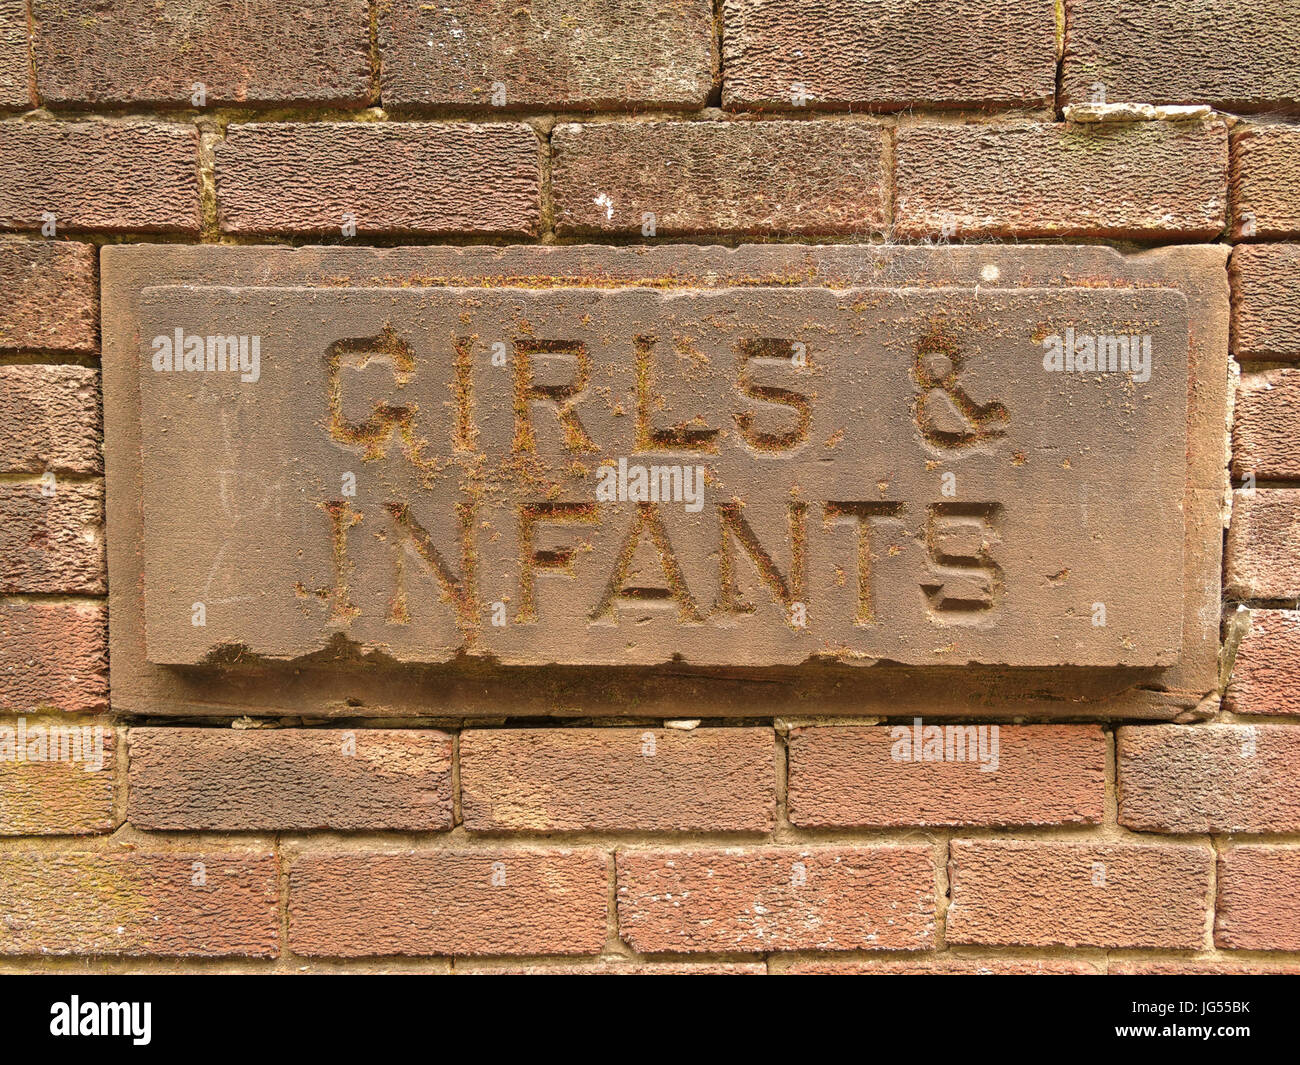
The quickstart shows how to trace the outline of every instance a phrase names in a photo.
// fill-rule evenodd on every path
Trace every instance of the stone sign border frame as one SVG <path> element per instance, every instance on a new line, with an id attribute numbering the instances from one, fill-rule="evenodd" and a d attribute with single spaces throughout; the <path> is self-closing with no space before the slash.
<path id="1" fill-rule="evenodd" d="M 1106 246 L 1030 245 L 896 246 L 768 244 L 732 248 L 697 245 L 354 248 L 148 245 L 105 246 L 101 256 L 107 515 L 112 705 L 118 713 L 158 716 L 290 716 L 324 720 L 356 718 L 501 719 L 532 716 L 668 718 L 960 715 L 996 719 L 1169 719 L 1188 714 L 1218 689 L 1223 531 L 1227 493 L 1228 319 L 1227 247 L 1215 245 L 1165 247 L 1126 254 Z M 916 667 L 809 663 L 793 667 L 708 668 L 679 664 L 650 667 L 503 667 L 472 659 L 434 666 L 398 666 L 374 656 L 340 660 L 324 653 L 290 663 L 180 667 L 153 666 L 144 653 L 138 297 L 147 286 L 212 284 L 322 287 L 462 285 L 543 287 L 659 285 L 675 287 L 768 286 L 1170 287 L 1183 292 L 1189 303 L 1188 440 L 1184 510 L 1183 644 L 1179 663 L 1169 668 Z"/>

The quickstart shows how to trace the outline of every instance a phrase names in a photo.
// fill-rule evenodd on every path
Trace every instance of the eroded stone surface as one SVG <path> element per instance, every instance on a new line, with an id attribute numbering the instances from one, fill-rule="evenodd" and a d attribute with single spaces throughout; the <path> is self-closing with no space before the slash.
<path id="1" fill-rule="evenodd" d="M 514 663 L 661 663 L 676 655 L 708 665 L 795 663 L 813 656 L 1030 665 L 1165 665 L 1178 653 L 1187 340 L 1186 299 L 1176 292 L 772 289 L 261 289 L 147 289 L 140 306 L 147 650 L 154 663 L 194 664 L 232 649 L 277 659 L 307 656 L 337 636 L 405 662 L 438 662 L 465 650 Z M 1048 337 L 1125 334 L 1139 322 L 1150 340 L 1146 371 L 1050 372 L 1043 367 Z M 201 356 L 164 370 L 165 352 L 239 334 L 248 350 L 247 369 L 207 370 Z"/>

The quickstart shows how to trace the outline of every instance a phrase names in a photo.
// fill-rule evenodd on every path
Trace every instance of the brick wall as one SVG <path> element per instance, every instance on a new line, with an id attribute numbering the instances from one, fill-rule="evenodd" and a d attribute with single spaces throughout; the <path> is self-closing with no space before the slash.
<path id="1" fill-rule="evenodd" d="M 33 732 L 51 724 L 102 726 L 104 768 L 12 758 L 0 762 L 0 970 L 477 970 L 550 968 L 617 972 L 1300 972 L 1300 205 L 1300 2 L 1220 0 L 1189 13 L 1171 0 L 883 0 L 616 0 L 597 6 L 569 0 L 327 0 L 175 3 L 0 0 L 0 725 Z M 684 703 L 673 719 L 628 717 L 594 727 L 581 715 L 525 726 L 500 718 L 350 722 L 307 718 L 141 722 L 113 712 L 109 691 L 99 385 L 98 252 L 107 243 L 670 243 L 676 239 L 733 245 L 750 239 L 851 242 L 1106 241 L 1132 254 L 1160 244 L 1231 243 L 1232 355 L 1237 366 L 1220 688 L 1175 724 L 1001 719 L 1000 771 L 890 761 L 890 719 L 816 716 L 804 703 L 775 718 L 711 718 L 707 703 Z"/>

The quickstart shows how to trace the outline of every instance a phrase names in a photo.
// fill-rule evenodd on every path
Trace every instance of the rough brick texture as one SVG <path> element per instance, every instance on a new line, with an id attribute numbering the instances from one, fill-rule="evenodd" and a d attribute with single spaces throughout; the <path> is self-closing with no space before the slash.
<path id="1" fill-rule="evenodd" d="M 1292 126 L 1251 124 L 1235 129 L 1231 141 L 1231 194 L 1233 217 L 1232 236 L 1236 239 L 1274 239 L 1300 236 L 1300 129 Z"/>
<path id="2" fill-rule="evenodd" d="M 51 496 L 43 494 L 47 487 L 37 483 L 0 484 L 0 594 L 32 593 L 101 594 L 105 591 L 105 569 L 103 535 L 103 490 L 101 484 L 68 482 L 56 482 Z"/>
<path id="3" fill-rule="evenodd" d="M 1300 270 L 1300 244 L 1242 245 L 1234 249 L 1230 263 L 1233 315 L 1232 320 L 1233 354 L 1240 359 L 1268 359 L 1287 360 L 1300 358 Z"/>
<path id="4" fill-rule="evenodd" d="M 1213 857 L 1208 846 L 1072 843 L 1040 841 L 956 840 L 951 844 L 949 870 L 951 904 L 947 916 L 947 940 L 956 944 L 1192 949 L 1200 947 L 1205 937 Z"/>
<path id="5" fill-rule="evenodd" d="M 785 974 L 794 975 L 1068 975 L 1095 975 L 1100 971 L 1089 963 L 1060 960 L 1029 960 L 1000 957 L 942 956 L 915 961 L 883 962 L 834 961 L 797 962 L 779 971 Z"/>
<path id="6" fill-rule="evenodd" d="M 716 58 L 711 0 L 621 0 L 588 6 L 569 0 L 537 0 L 523 8 L 512 0 L 454 0 L 434 5 L 410 0 L 393 0 L 378 7 L 383 103 L 389 107 L 411 106 L 585 108 L 652 106 L 703 106 L 712 88 Z"/>
<path id="7" fill-rule="evenodd" d="M 30 67 L 27 42 L 28 29 L 25 0 L 0 0 L 0 108 L 24 109 L 32 106 L 29 84 Z"/>
<path id="8" fill-rule="evenodd" d="M 1223 949 L 1269 951 L 1300 951 L 1300 897 L 1294 888 L 1300 877 L 1300 848 L 1269 845 L 1241 845 L 1227 848 L 1219 859 L 1218 903 L 1214 942 Z"/>
<path id="9" fill-rule="evenodd" d="M 1233 470 L 1239 476 L 1252 474 L 1258 479 L 1300 479 L 1300 450 L 1296 446 L 1300 428 L 1300 370 L 1277 370 L 1243 377 L 1238 385 L 1233 424 Z"/>
<path id="10" fill-rule="evenodd" d="M 1300 832 L 1300 731 L 1281 725 L 1206 725 L 1194 727 L 1162 726 L 1121 728 L 1118 733 L 1120 823 L 1133 830 L 1171 833 Z"/>
<path id="11" fill-rule="evenodd" d="M 789 950 L 923 949 L 932 945 L 935 932 L 935 885 L 931 850 L 923 846 L 772 848 L 713 850 L 629 851 L 618 854 L 618 907 L 621 935 L 635 950 L 645 953 L 738 952 L 750 953 Z"/>
<path id="12" fill-rule="evenodd" d="M 771 729 L 695 729 L 472 729 L 462 732 L 460 742 L 462 807 L 465 825 L 471 831 L 498 832 L 539 831 L 767 831 L 772 827 L 775 809 L 775 743 Z"/>
<path id="13" fill-rule="evenodd" d="M 99 414 L 99 372 L 78 366 L 0 365 L 0 473 L 40 473 L 45 472 L 91 474 L 102 472 Z"/>
<path id="14" fill-rule="evenodd" d="M 423 955 L 598 954 L 606 941 L 609 857 L 598 850 L 529 850 L 418 851 L 386 854 L 344 853 L 303 855 L 293 863 L 290 876 L 289 944 L 297 954 L 330 956 Z"/>
<path id="15" fill-rule="evenodd" d="M 682 235 L 729 232 L 751 234 L 869 234 L 884 228 L 886 176 L 883 165 L 884 131 L 877 125 L 859 122 L 771 122 L 619 122 L 559 125 L 552 133 L 557 230 L 563 233 L 647 233 L 651 235 Z"/>
<path id="16" fill-rule="evenodd" d="M 1229 595 L 1245 599 L 1300 598 L 1300 489 L 1262 489 L 1233 492 L 1233 513 L 1226 544 L 1226 589 Z"/>
<path id="17" fill-rule="evenodd" d="M 270 0 L 204 0 L 185 2 L 103 4 L 100 0 L 32 0 L 35 32 L 33 46 L 39 96 L 47 106 L 136 104 L 191 105 L 196 83 L 205 87 L 203 106 L 276 102 L 360 103 L 370 96 L 370 71 L 367 0 L 302 0 L 289 5 Z"/>
<path id="18" fill-rule="evenodd" d="M 34 349 L 71 353 L 94 352 L 98 341 L 98 296 L 95 249 L 91 245 L 70 242 L 0 238 L 0 288 L 6 296 L 0 304 L 0 352 Z"/>
<path id="19" fill-rule="evenodd" d="M 1225 126 L 1218 122 L 1142 122 L 1093 125 L 1021 123 L 904 126 L 899 129 L 896 152 L 895 233 L 903 237 L 1059 236 L 1203 240 L 1213 239 L 1225 226 L 1227 149 Z"/>
<path id="20" fill-rule="evenodd" d="M 1212 4 L 1189 4 L 1175 0 L 1068 0 L 1067 39 L 1063 77 L 1063 103 L 1093 100 L 1100 84 L 1107 100 L 1183 104 L 1213 103 L 1226 110 L 1270 109 L 1300 104 L 1300 33 L 1294 4 L 1288 2 L 1271 9 L 1257 0 L 1217 0 Z"/>
<path id="21" fill-rule="evenodd" d="M 1104 813 L 1106 738 L 1097 726 L 999 727 L 996 765 L 986 757 L 992 753 L 991 741 L 986 741 L 984 769 L 978 761 L 974 729 L 967 761 L 911 761 L 911 726 L 905 726 L 908 761 L 893 758 L 896 741 L 890 727 L 839 727 L 799 729 L 790 736 L 788 782 L 790 821 L 799 826 L 863 826 L 1097 823 Z"/>
<path id="22" fill-rule="evenodd" d="M 198 136 L 194 128 L 153 122 L 0 122 L 0 229 L 39 231 L 53 214 L 57 231 L 173 232 L 197 234 L 199 227 L 199 197 L 197 163 Z"/>
<path id="23" fill-rule="evenodd" d="M 823 107 L 874 105 L 883 107 L 989 105 L 1035 106 L 1053 102 L 1056 70 L 1055 15 L 1052 0 L 945 0 L 919 5 L 900 0 L 866 4 L 819 0 L 724 0 L 724 105 L 730 107 Z"/>
<path id="24" fill-rule="evenodd" d="M 338 233 L 350 218 L 357 234 L 470 232 L 524 236 L 534 233 L 539 217 L 539 181 L 538 140 L 531 128 L 523 124 L 353 123 L 309 124 L 255 123 L 231 127 L 216 150 L 216 176 L 221 228 L 228 233 Z"/>
<path id="25" fill-rule="evenodd" d="M 99 711 L 107 707 L 108 671 L 106 613 L 102 604 L 94 601 L 71 603 L 6 600 L 0 602 L 0 710 L 26 713 L 41 710 L 60 710 L 74 713 Z"/>
<path id="26" fill-rule="evenodd" d="M 86 852 L 70 853 L 6 851 L 0 854 L 0 954 L 211 956 L 273 956 L 278 954 L 277 862 L 270 852 L 246 850 L 197 852 Z"/>
<path id="27" fill-rule="evenodd" d="M 113 810 L 114 776 L 114 734 L 110 725 L 65 725 L 59 721 L 0 718 L 0 836 L 89 834 L 108 831 L 116 825 Z"/>
<path id="28" fill-rule="evenodd" d="M 1287 610 L 1252 610 L 1249 614 L 1249 629 L 1239 646 L 1230 683 L 1226 693 L 1228 709 L 1243 714 L 1288 715 L 1300 714 L 1300 686 L 1294 682 L 1300 672 L 1300 613 Z"/>
<path id="29" fill-rule="evenodd" d="M 129 820 L 140 827 L 167 830 L 304 830 L 308 829 L 434 831 L 452 827 L 451 736 L 434 730 L 227 730 L 137 727 L 129 732 L 130 774 Z"/>

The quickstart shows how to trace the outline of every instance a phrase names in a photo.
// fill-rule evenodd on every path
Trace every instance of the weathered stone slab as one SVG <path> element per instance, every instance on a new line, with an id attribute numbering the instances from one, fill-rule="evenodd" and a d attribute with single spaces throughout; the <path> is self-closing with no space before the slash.
<path id="1" fill-rule="evenodd" d="M 133 662 L 122 690 L 156 693 L 199 676 L 221 677 L 220 707 L 299 705 L 307 684 L 354 685 L 360 670 L 406 709 L 427 668 L 594 666 L 760 670 L 814 663 L 877 664 L 872 676 L 1003 675 L 1060 666 L 1048 684 L 1106 700 L 1128 685 L 1201 665 L 1213 620 L 1206 577 L 1217 557 L 1210 498 L 1222 471 L 1188 442 L 1188 418 L 1208 421 L 1223 393 L 1196 376 L 1188 296 L 1215 291 L 1193 263 L 1105 271 L 1106 249 L 434 249 L 274 251 L 261 271 L 235 249 L 112 249 L 106 260 L 105 380 L 109 437 L 138 438 L 139 465 L 109 469 L 111 546 L 135 530 L 134 547 L 114 552 L 112 588 L 139 588 L 111 617 Z M 225 338 L 245 338 L 243 368 L 217 369 Z M 191 369 L 167 369 L 167 352 L 189 342 Z M 1057 369 L 1057 347 L 1077 350 L 1075 367 Z"/>

